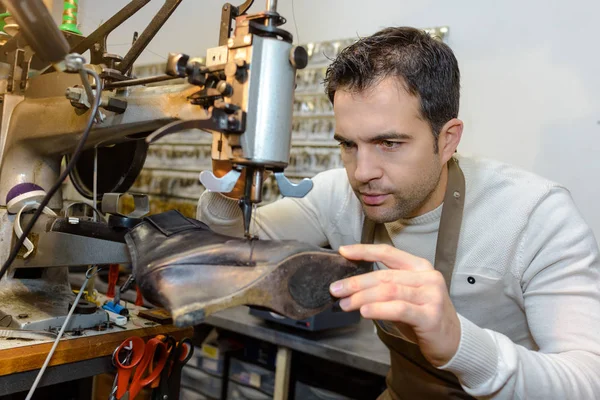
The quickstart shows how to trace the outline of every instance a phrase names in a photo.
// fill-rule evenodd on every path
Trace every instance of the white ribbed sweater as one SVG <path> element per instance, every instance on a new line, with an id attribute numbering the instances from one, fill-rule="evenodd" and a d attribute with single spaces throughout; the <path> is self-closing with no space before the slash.
<path id="1" fill-rule="evenodd" d="M 457 156 L 466 181 L 465 208 L 450 296 L 460 317 L 462 333 L 458 351 L 451 361 L 441 368 L 455 373 L 463 387 L 471 396 L 499 399 L 600 399 L 600 264 L 596 240 L 574 204 L 567 189 L 532 174 L 495 161 Z M 260 239 L 294 239 L 323 246 L 329 244 L 332 248 L 360 242 L 363 215 L 360 204 L 350 188 L 345 171 L 338 169 L 322 173 L 313 178 L 315 188 L 303 199 L 285 199 L 260 208 L 254 215 Z M 433 262 L 442 206 L 426 214 L 412 219 L 385 224 L 394 246 Z M 205 192 L 199 202 L 198 217 L 218 232 L 239 237 L 242 232 L 241 213 L 236 202 L 215 193 Z M 376 235 L 376 242 L 388 242 L 385 235 Z"/>

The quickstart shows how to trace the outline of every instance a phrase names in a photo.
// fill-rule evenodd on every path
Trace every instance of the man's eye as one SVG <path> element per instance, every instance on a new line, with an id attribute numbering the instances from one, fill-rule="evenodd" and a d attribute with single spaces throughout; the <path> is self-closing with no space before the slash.
<path id="1" fill-rule="evenodd" d="M 350 149 L 355 146 L 354 145 L 352 142 L 351 142 L 340 141 L 339 144 L 339 146 L 343 149 Z"/>
<path id="2" fill-rule="evenodd" d="M 386 140 L 385 140 L 381 142 L 381 146 L 385 148 L 386 149 L 394 149 L 399 148 L 402 144 L 402 142 L 398 142 Z"/>

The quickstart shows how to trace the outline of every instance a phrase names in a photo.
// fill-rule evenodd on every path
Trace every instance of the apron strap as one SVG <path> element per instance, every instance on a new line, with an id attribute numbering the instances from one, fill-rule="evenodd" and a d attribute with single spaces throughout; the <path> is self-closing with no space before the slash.
<path id="1" fill-rule="evenodd" d="M 455 263 L 462 222 L 466 188 L 464 175 L 457 162 L 453 157 L 448 161 L 448 180 L 444 200 L 438 233 L 434 266 L 441 272 L 444 278 L 449 292 Z"/>

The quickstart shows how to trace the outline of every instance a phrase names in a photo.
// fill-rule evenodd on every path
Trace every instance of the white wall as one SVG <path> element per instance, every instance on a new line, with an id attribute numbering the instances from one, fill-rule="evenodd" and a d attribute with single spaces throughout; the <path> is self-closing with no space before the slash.
<path id="1" fill-rule="evenodd" d="M 461 116 L 466 126 L 461 152 L 479 154 L 515 164 L 559 182 L 570 188 L 577 204 L 600 239 L 600 208 L 597 200 L 600 196 L 600 55 L 600 45 L 597 41 L 599 25 L 600 1 L 517 0 L 489 1 L 465 0 L 448 1 L 436 0 L 295 0 L 294 9 L 301 43 L 368 35 L 382 27 L 393 25 L 409 25 L 419 27 L 447 25 L 451 28 L 448 42 L 455 52 L 462 71 L 462 93 Z M 184 0 L 172 18 L 149 46 L 151 51 L 144 54 L 139 63 L 161 62 L 169 51 L 186 52 L 193 55 L 203 55 L 206 48 L 217 45 L 221 0 Z M 86 34 L 127 2 L 114 0 L 81 0 L 82 31 Z M 161 4 L 160 0 L 155 0 L 125 28 L 118 29 L 110 40 L 114 52 L 124 52 L 134 29 L 141 30 Z M 288 18 L 287 29 L 296 34 L 291 0 L 279 0 L 279 11 Z M 252 10 L 263 9 L 264 1 L 257 0 Z"/>

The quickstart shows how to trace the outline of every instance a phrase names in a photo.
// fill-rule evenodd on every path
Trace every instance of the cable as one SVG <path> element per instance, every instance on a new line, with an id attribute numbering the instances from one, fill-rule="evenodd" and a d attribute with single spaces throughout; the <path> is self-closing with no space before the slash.
<path id="1" fill-rule="evenodd" d="M 69 217 L 69 210 L 75 205 L 79 205 L 79 204 L 87 206 L 91 208 L 97 215 L 100 219 L 104 219 L 105 215 L 102 213 L 96 208 L 94 206 L 82 201 L 77 201 L 69 204 L 66 208 L 64 213 L 67 218 Z"/>
<path id="2" fill-rule="evenodd" d="M 297 43 L 302 43 L 300 42 L 299 31 L 298 26 L 296 21 L 296 17 L 294 4 L 294 0 L 292 0 L 292 14 L 296 32 Z"/>
<path id="3" fill-rule="evenodd" d="M 0 270 L 0 281 L 14 260 L 34 225 L 51 199 L 74 167 L 82 151 L 86 141 L 91 131 L 95 117 L 99 110 L 101 99 L 102 83 L 97 73 L 91 69 L 84 69 L 85 72 L 93 76 L 96 83 L 97 89 L 89 118 L 82 136 L 70 160 L 65 169 L 56 182 L 48 192 L 35 212 L 10 254 Z M 86 88 L 90 86 L 89 82 L 84 72 L 82 74 L 82 81 Z"/>
<path id="4" fill-rule="evenodd" d="M 86 272 L 86 278 L 83 283 L 67 316 L 50 351 L 33 384 L 27 395 L 26 400 L 30 400 L 34 393 L 49 363 L 68 324 L 74 311 L 78 304 L 82 295 L 84 292 L 83 288 L 86 286 L 88 281 L 94 274 L 90 274 L 90 273 L 94 267 L 90 267 Z"/>

